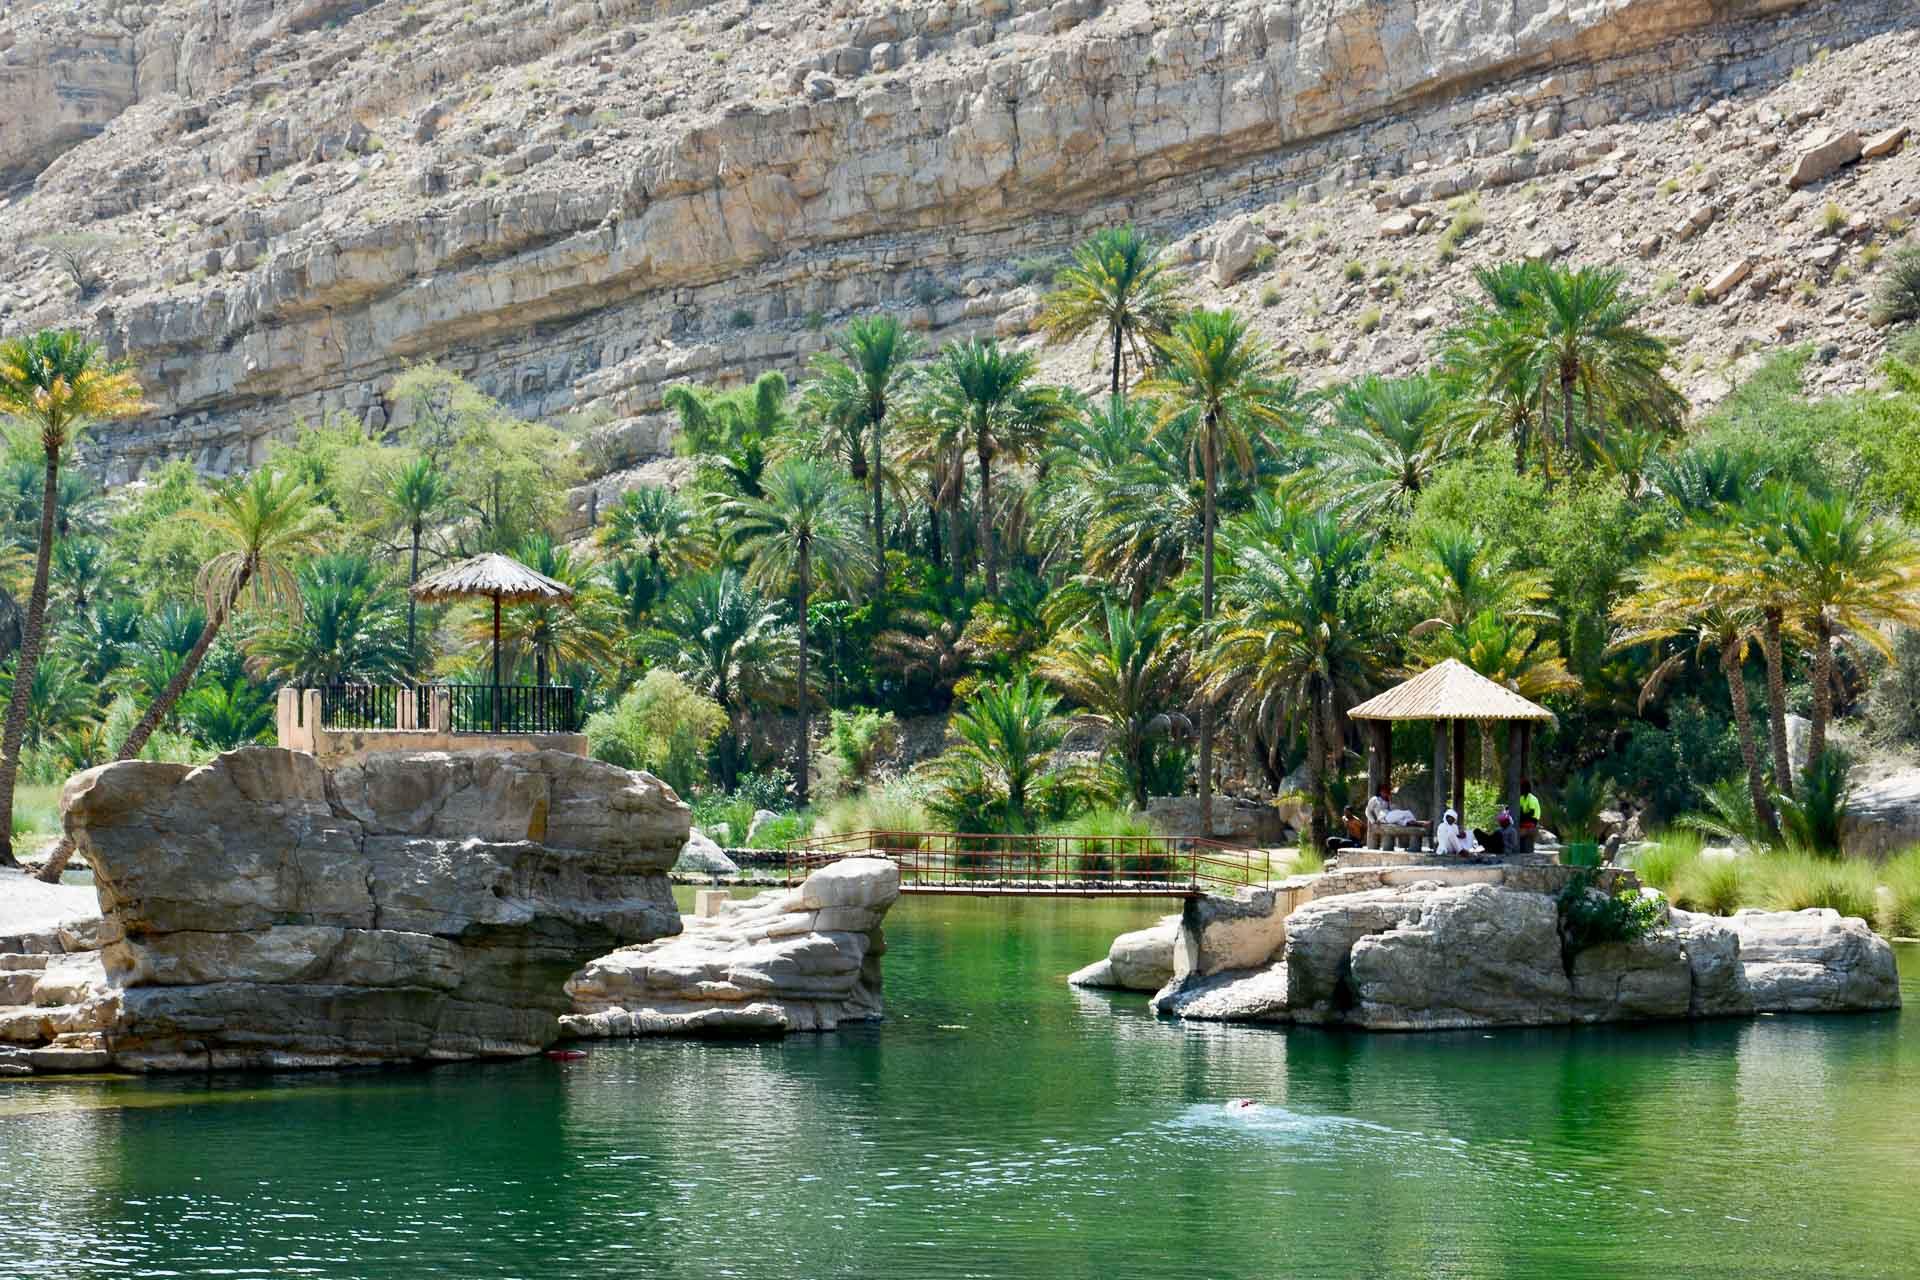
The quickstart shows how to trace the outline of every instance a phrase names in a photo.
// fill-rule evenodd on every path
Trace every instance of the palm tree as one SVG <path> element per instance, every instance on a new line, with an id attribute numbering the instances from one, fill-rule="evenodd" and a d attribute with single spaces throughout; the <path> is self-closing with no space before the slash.
<path id="1" fill-rule="evenodd" d="M 1893 651 L 1880 625 L 1920 626 L 1920 542 L 1907 529 L 1866 509 L 1848 497 L 1802 497 L 1788 506 L 1782 528 L 1785 556 L 1777 575 L 1784 581 L 1790 606 L 1811 638 L 1813 662 L 1813 702 L 1808 753 L 1808 780 L 1824 753 L 1832 708 L 1834 644 L 1845 637 L 1859 638 L 1890 659 Z"/>
<path id="2" fill-rule="evenodd" d="M 1222 613 L 1198 632 L 1197 672 L 1207 701 L 1224 703 L 1233 719 L 1278 749 L 1299 727 L 1305 730 L 1312 818 L 1311 839 L 1322 848 L 1327 836 L 1326 776 L 1329 757 L 1345 742 L 1340 722 L 1345 708 L 1361 698 L 1381 663 L 1382 651 L 1360 590 L 1371 573 L 1369 537 L 1344 527 L 1327 513 L 1315 513 L 1277 522 L 1249 520 L 1247 537 L 1232 529 Z"/>
<path id="3" fill-rule="evenodd" d="M 1175 293 L 1179 279 L 1162 261 L 1158 246 L 1130 226 L 1100 230 L 1074 250 L 1072 265 L 1061 271 L 1040 318 L 1040 326 L 1050 342 L 1070 341 L 1094 330 L 1104 330 L 1110 349 L 1110 395 L 1121 396 L 1128 360 L 1145 367 L 1156 340 L 1168 333 L 1179 311 Z"/>
<path id="4" fill-rule="evenodd" d="M 1687 542 L 1692 566 L 1687 575 L 1699 591 L 1716 587 L 1731 606 L 1758 615 L 1760 648 L 1766 668 L 1770 739 L 1775 786 L 1782 792 L 1791 792 L 1793 779 L 1786 734 L 1785 640 L 1793 621 L 1789 615 L 1795 593 L 1786 573 L 1787 545 L 1784 530 L 1805 494 L 1777 481 L 1768 482 L 1713 523 L 1702 526 Z"/>
<path id="5" fill-rule="evenodd" d="M 1161 400 L 1157 430 L 1184 430 L 1188 444 L 1189 464 L 1203 476 L 1202 529 L 1202 624 L 1214 619 L 1214 551 L 1220 466 L 1228 453 L 1243 473 L 1254 468 L 1254 437 L 1262 427 L 1285 424 L 1296 392 L 1292 381 L 1280 378 L 1277 358 L 1232 310 L 1196 310 L 1180 320 L 1158 344 L 1164 363 L 1161 371 L 1142 386 L 1142 393 Z M 1214 720 L 1210 699 L 1202 705 L 1198 767 L 1201 835 L 1212 835 L 1212 759 Z"/>
<path id="6" fill-rule="evenodd" d="M 682 384 L 670 387 L 662 395 L 663 404 L 680 416 L 683 446 L 697 455 L 716 455 L 721 472 L 737 495 L 760 496 L 760 478 L 770 461 L 772 447 L 791 425 L 787 382 L 781 373 L 769 370 L 748 387 L 719 391 Z"/>
<path id="7" fill-rule="evenodd" d="M 919 338 L 903 329 L 896 316 L 856 317 L 834 341 L 838 355 L 821 354 L 812 363 L 812 376 L 802 403 L 839 433 L 855 483 L 865 482 L 870 489 L 874 600 L 882 599 L 886 591 L 884 489 L 886 455 L 883 429 L 893 400 L 902 394 L 911 378 L 912 364 L 922 345 Z"/>
<path id="8" fill-rule="evenodd" d="M 1067 724 L 1057 713 L 1059 700 L 1023 676 L 982 686 L 950 720 L 948 728 L 956 744 L 938 760 L 935 772 L 949 789 L 980 778 L 1001 795 L 1005 829 L 1016 832 L 1030 830 L 1029 801 L 1035 782 L 1044 775 L 1052 755 L 1064 738 Z"/>
<path id="9" fill-rule="evenodd" d="M 297 685 L 333 684 L 349 680 L 376 682 L 400 678 L 410 669 L 413 652 L 401 629 L 402 598 L 364 554 L 318 555 L 300 566 L 295 575 L 302 605 L 293 614 L 273 619 L 246 644 L 254 672 L 266 678 Z"/>
<path id="10" fill-rule="evenodd" d="M 1697 660 L 1710 648 L 1718 651 L 1721 673 L 1728 686 L 1753 811 L 1764 830 L 1774 830 L 1774 819 L 1753 724 L 1744 668 L 1746 658 L 1760 631 L 1760 616 L 1734 598 L 1726 585 L 1698 572 L 1696 550 L 1683 541 L 1639 571 L 1631 592 L 1614 605 L 1613 618 L 1620 626 L 1609 647 L 1615 651 L 1647 643 L 1657 648 L 1670 640 L 1691 637 L 1693 657 Z M 1684 648 L 1659 662 L 1643 683 L 1638 706 L 1643 713 L 1689 653 Z"/>
<path id="11" fill-rule="evenodd" d="M 856 503 L 840 475 L 813 459 L 794 458 L 777 465 L 767 476 L 765 497 L 731 503 L 726 511 L 735 546 L 748 562 L 747 582 L 768 591 L 796 590 L 799 755 L 795 772 L 798 804 L 806 805 L 811 752 L 808 671 L 807 607 L 817 575 L 832 581 L 843 581 L 852 569 L 865 565 L 869 554 L 858 538 Z"/>
<path id="12" fill-rule="evenodd" d="M 191 684 L 207 652 L 229 618 L 243 606 L 273 608 L 283 617 L 298 615 L 302 602 L 293 566 L 299 559 L 319 552 L 331 525 L 330 515 L 309 487 L 293 476 L 264 467 L 247 478 L 211 493 L 209 510 L 190 510 L 185 514 L 207 526 L 228 547 L 203 565 L 196 581 L 205 603 L 207 621 L 177 670 L 134 727 L 116 755 L 116 760 L 134 760 Z M 40 879 L 56 884 L 72 853 L 72 843 L 62 839 L 40 874 Z"/>
<path id="13" fill-rule="evenodd" d="M 1506 616 L 1522 616 L 1544 621 L 1549 615 L 1539 607 L 1549 598 L 1551 587 L 1544 572 L 1516 568 L 1508 556 L 1493 552 L 1484 538 L 1462 526 L 1448 523 L 1422 524 L 1393 558 L 1407 582 L 1403 595 L 1420 619 L 1412 631 L 1414 639 L 1439 627 L 1464 627 L 1475 616 L 1490 609 Z"/>
<path id="14" fill-rule="evenodd" d="M 1498 432 L 1512 441 L 1516 474 L 1524 473 L 1527 455 L 1544 411 L 1538 374 L 1530 358 L 1530 335 L 1521 303 L 1530 269 L 1522 262 L 1476 268 L 1474 277 L 1486 296 L 1486 303 L 1471 308 L 1461 323 L 1447 332 L 1441 360 L 1442 376 L 1463 391 L 1454 397 L 1455 413 L 1468 438 L 1476 442 Z M 1551 456 L 1541 439 L 1543 468 Z"/>
<path id="15" fill-rule="evenodd" d="M 1161 616 L 1161 606 L 1156 602 L 1134 610 L 1109 601 L 1104 607 L 1103 625 L 1063 635 L 1035 663 L 1035 672 L 1086 709 L 1082 719 L 1101 728 L 1116 755 L 1136 808 L 1144 810 L 1148 802 L 1149 753 L 1153 738 L 1173 731 L 1177 721 L 1165 709 L 1176 698 L 1183 664 L 1181 654 Z"/>
<path id="16" fill-rule="evenodd" d="M 708 559 L 708 547 L 687 504 L 676 492 L 663 486 L 642 485 L 623 494 L 602 522 L 599 535 L 602 544 L 613 549 L 634 551 L 646 557 L 655 594 L 665 591 L 669 578 L 686 569 L 705 566 Z"/>
<path id="17" fill-rule="evenodd" d="M 988 595 L 998 591 L 998 561 L 993 522 L 992 468 L 996 459 L 1018 460 L 1043 440 L 1049 427 L 1065 413 L 1065 403 L 1053 389 L 1036 385 L 1037 362 L 1031 353 L 1003 350 L 995 340 L 970 339 L 963 343 L 950 343 L 942 351 L 933 376 L 934 417 L 954 424 L 973 450 L 978 470 L 979 529 Z"/>
<path id="18" fill-rule="evenodd" d="M 429 520 L 438 513 L 449 499 L 451 490 L 442 470 L 428 457 L 422 456 L 395 471 L 390 479 L 384 496 L 390 516 L 407 531 L 410 541 L 408 580 L 409 593 L 406 606 L 406 640 L 409 669 L 417 666 L 416 603 L 410 591 L 418 580 L 423 536 Z"/>
<path id="19" fill-rule="evenodd" d="M 15 679 L 0 740 L 0 866 L 18 866 L 12 852 L 13 795 L 29 708 L 28 697 L 44 643 L 49 574 L 55 534 L 62 458 L 78 429 L 89 421 L 130 417 L 146 409 L 132 372 L 106 362 L 100 347 L 72 331 L 42 331 L 28 337 L 0 343 L 0 412 L 25 420 L 38 432 L 42 456 L 41 506 L 34 575 L 14 668 Z"/>
<path id="20" fill-rule="evenodd" d="M 1458 442 L 1451 423 L 1452 399 L 1441 380 L 1424 375 L 1393 379 L 1367 375 L 1341 388 L 1333 397 L 1333 431 L 1328 445 L 1342 505 L 1358 521 L 1405 515 L 1440 468 L 1459 454 Z"/>
<path id="21" fill-rule="evenodd" d="M 703 572 L 676 585 L 659 610 L 659 628 L 642 641 L 646 656 L 679 672 L 694 688 L 727 709 L 730 729 L 722 739 L 721 772 L 724 784 L 731 789 L 739 776 L 748 718 L 764 703 L 782 697 L 796 658 L 796 638 L 779 607 L 748 586 L 735 569 Z"/>

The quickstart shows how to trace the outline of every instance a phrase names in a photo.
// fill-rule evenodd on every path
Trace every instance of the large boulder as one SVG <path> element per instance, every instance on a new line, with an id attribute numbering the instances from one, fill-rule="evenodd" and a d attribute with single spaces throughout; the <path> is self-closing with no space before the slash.
<path id="1" fill-rule="evenodd" d="M 1843 167 L 1860 159 L 1862 152 L 1862 141 L 1857 131 L 1849 130 L 1822 130 L 1797 151 L 1794 163 L 1787 180 L 1789 186 L 1796 189 L 1810 185 L 1831 175 Z"/>
<path id="2" fill-rule="evenodd" d="M 1157 993 L 1151 1005 L 1155 1012 L 1188 1020 L 1257 1023 L 1283 1023 L 1293 1021 L 1289 997 L 1287 965 L 1281 961 L 1248 970 L 1232 970 L 1183 982 L 1170 982 Z"/>
<path id="3" fill-rule="evenodd" d="M 1574 955 L 1570 971 L 1572 1020 L 1586 1022 L 1683 1018 L 1689 1015 L 1693 996 L 1693 971 L 1681 940 L 1670 930 L 1660 929 L 1634 940 L 1605 943 L 1587 947 Z"/>
<path id="4" fill-rule="evenodd" d="M 1172 979 L 1174 972 L 1174 950 L 1180 926 L 1180 916 L 1168 916 L 1149 928 L 1120 934 L 1114 940 L 1106 957 L 1068 976 L 1069 983 L 1078 986 L 1156 992 Z"/>
<path id="5" fill-rule="evenodd" d="M 1741 956 L 1739 936 L 1725 918 L 1668 908 L 1669 923 L 1686 956 L 1690 975 L 1687 1015 L 1693 1017 L 1739 1016 L 1754 1013 L 1753 994 Z"/>
<path id="6" fill-rule="evenodd" d="M 1374 1030 L 1403 1030 L 1561 1023 L 1570 1018 L 1571 989 L 1562 959 L 1555 903 L 1545 895 L 1476 884 L 1427 890 L 1416 894 L 1402 923 L 1392 930 L 1360 936 L 1352 945 L 1349 968 L 1353 1007 L 1345 1020 Z M 1298 973 L 1289 939 L 1289 977 Z"/>
<path id="7" fill-rule="evenodd" d="M 1339 1021 L 1353 1002 L 1350 959 L 1359 940 L 1395 929 L 1410 919 L 1418 920 L 1425 889 L 1381 889 L 1317 899 L 1300 907 L 1285 919 L 1284 961 L 1291 1011 L 1298 1020 L 1314 1022 Z"/>
<path id="8" fill-rule="evenodd" d="M 104 984 L 90 997 L 93 1009 L 113 1008 L 84 1029 L 106 1035 L 115 1065 L 136 1069 L 311 1066 L 505 1056 L 533 1053 L 556 1039 L 567 974 L 610 947 L 678 932 L 679 919 L 665 874 L 686 838 L 689 811 L 666 785 L 649 776 L 559 752 L 374 755 L 330 773 L 312 756 L 275 748 L 247 748 L 197 768 L 135 761 L 102 766 L 71 778 L 63 796 L 67 831 L 94 873 L 103 918 L 99 933 Z"/>
<path id="9" fill-rule="evenodd" d="M 716 842 L 696 828 L 691 831 L 672 868 L 675 873 L 703 875 L 732 875 L 739 873 L 739 867 Z"/>
<path id="10" fill-rule="evenodd" d="M 1740 911 L 1729 922 L 1739 939 L 1741 958 L 1756 1010 L 1780 1012 L 1824 1012 L 1897 1008 L 1900 1004 L 1899 979 L 1892 948 L 1858 917 L 1843 917 L 1833 909 L 1811 908 L 1795 912 Z"/>
<path id="11" fill-rule="evenodd" d="M 561 1021 L 567 1033 L 585 1038 L 691 1034 L 763 1035 L 833 1029 L 843 1022 L 874 1019 L 882 1015 L 880 957 L 885 949 L 880 924 L 899 894 L 899 868 L 889 860 L 854 858 L 821 867 L 796 889 L 767 892 L 748 900 L 727 902 L 716 916 L 686 918 L 684 932 L 671 940 L 624 948 L 587 964 L 565 984 L 575 1010 Z"/>

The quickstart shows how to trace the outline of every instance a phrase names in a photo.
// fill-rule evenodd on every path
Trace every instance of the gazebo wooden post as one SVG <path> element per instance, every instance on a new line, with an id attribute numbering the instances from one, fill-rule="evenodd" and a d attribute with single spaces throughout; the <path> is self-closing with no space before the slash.
<path id="1" fill-rule="evenodd" d="M 1525 739 L 1528 729 L 1526 721 L 1509 721 L 1505 785 L 1505 795 L 1508 806 L 1517 815 L 1520 792 L 1520 780 L 1523 775 L 1525 747 Z"/>
<path id="2" fill-rule="evenodd" d="M 1433 793 L 1430 820 L 1436 824 L 1445 805 L 1449 793 L 1448 776 L 1449 737 L 1445 720 L 1436 718 L 1433 722 Z"/>
<path id="3" fill-rule="evenodd" d="M 1368 737 L 1367 774 L 1367 796 L 1369 800 L 1378 793 L 1380 785 L 1391 778 L 1391 748 L 1390 727 L 1385 722 L 1375 721 L 1366 723 Z"/>
<path id="4" fill-rule="evenodd" d="M 1464 805 L 1466 771 L 1465 762 L 1467 736 L 1466 721 L 1456 718 L 1452 723 L 1452 751 L 1451 755 L 1452 771 L 1452 807 L 1464 824 Z"/>
<path id="5" fill-rule="evenodd" d="M 495 593 L 493 600 L 492 638 L 493 642 L 493 686 L 491 699 L 492 709 L 492 730 L 497 734 L 500 730 L 501 671 L 501 597 Z"/>

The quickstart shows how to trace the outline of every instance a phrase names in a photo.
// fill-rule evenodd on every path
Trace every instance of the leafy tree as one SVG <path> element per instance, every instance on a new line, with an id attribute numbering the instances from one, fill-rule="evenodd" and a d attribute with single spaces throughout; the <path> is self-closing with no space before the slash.
<path id="1" fill-rule="evenodd" d="M 778 607 L 747 585 L 735 569 L 702 572 L 678 584 L 665 600 L 656 619 L 656 629 L 643 638 L 644 655 L 681 674 L 695 690 L 727 709 L 730 727 L 721 740 L 720 763 L 723 784 L 731 788 L 740 776 L 749 717 L 768 703 L 783 700 L 798 656 L 795 632 Z"/>
<path id="2" fill-rule="evenodd" d="M 1173 735 L 1186 719 L 1171 710 L 1178 703 L 1184 663 L 1158 602 L 1133 610 L 1109 602 L 1095 624 L 1058 637 L 1034 664 L 1037 673 L 1085 709 L 1080 718 L 1102 729 L 1109 750 L 1115 755 L 1136 808 L 1144 810 L 1148 804 L 1155 740 Z"/>
<path id="3" fill-rule="evenodd" d="M 0 866 L 18 866 L 11 849 L 13 794 L 29 712 L 29 694 L 44 645 L 49 576 L 55 535 L 61 460 L 76 431 L 91 421 L 131 417 L 146 409 L 132 372 L 108 363 L 99 346 L 70 331 L 42 331 L 28 337 L 0 343 L 0 411 L 28 422 L 39 437 L 43 468 L 42 503 L 35 552 L 35 568 L 14 668 L 16 676 L 0 738 Z"/>
<path id="4" fill-rule="evenodd" d="M 1243 472 L 1253 470 L 1256 434 L 1289 421 L 1296 392 L 1293 382 L 1280 378 L 1278 359 L 1232 310 L 1195 310 L 1178 322 L 1159 345 L 1164 367 L 1142 387 L 1142 392 L 1161 401 L 1157 426 L 1162 431 L 1178 427 L 1186 437 L 1190 467 L 1202 476 L 1202 621 L 1208 624 L 1214 619 L 1215 540 L 1220 469 L 1229 459 Z M 1214 719 L 1210 696 L 1201 709 L 1198 773 L 1202 835 L 1212 834 L 1212 766 Z"/>
<path id="5" fill-rule="evenodd" d="M 1126 366 L 1147 367 L 1156 341 L 1168 334 L 1180 309 L 1175 295 L 1179 279 L 1165 264 L 1158 246 L 1129 225 L 1097 232 L 1075 249 L 1072 264 L 1059 273 L 1039 323 L 1050 342 L 1068 341 L 1097 330 L 1103 332 L 1110 351 L 1110 394 L 1118 398 L 1124 389 Z"/>
<path id="6" fill-rule="evenodd" d="M 411 590 L 418 581 L 422 543 L 429 524 L 444 508 L 450 497 L 449 487 L 442 474 L 429 457 L 421 456 L 400 467 L 392 474 L 385 495 L 389 515 L 407 534 L 409 541 L 406 618 L 406 650 L 410 667 L 417 665 L 418 655 L 416 624 L 417 601 L 411 597 Z"/>
<path id="7" fill-rule="evenodd" d="M 727 713 L 717 702 L 696 692 L 677 673 L 660 667 L 650 672 L 613 707 L 589 718 L 584 726 L 592 756 L 626 768 L 650 770 L 684 796 L 705 779 L 707 753 L 728 725 Z"/>
<path id="8" fill-rule="evenodd" d="M 1022 675 L 1016 679 L 983 685 L 949 722 L 949 733 L 955 744 L 935 762 L 932 770 L 938 788 L 951 805 L 956 799 L 985 792 L 990 797 L 1002 831 L 1023 832 L 1033 829 L 1032 803 L 1036 786 L 1065 736 L 1067 722 L 1058 715 L 1058 699 Z"/>
<path id="9" fill-rule="evenodd" d="M 936 420 L 950 424 L 957 438 L 965 440 L 976 458 L 979 491 L 979 536 L 989 597 L 998 591 L 999 565 L 993 522 L 992 479 L 995 461 L 1014 461 L 1029 454 L 1045 437 L 1048 429 L 1064 412 L 1064 403 L 1054 390 L 1036 384 L 1037 364 L 1032 354 L 1003 349 L 992 339 L 950 343 L 941 353 L 929 383 L 930 404 L 921 412 Z"/>
<path id="10" fill-rule="evenodd" d="M 270 679 L 304 687 L 354 681 L 377 683 L 401 679 L 409 670 L 411 653 L 403 621 L 403 597 L 365 555 L 339 554 L 314 557 L 295 571 L 300 607 L 270 620 L 247 644 L 256 672 Z"/>
<path id="11" fill-rule="evenodd" d="M 904 330 L 896 316 L 858 317 L 835 339 L 836 353 L 817 356 L 810 367 L 813 376 L 803 401 L 807 409 L 835 430 L 855 483 L 866 483 L 871 501 L 872 566 L 875 575 L 873 594 L 876 599 L 885 596 L 887 581 L 883 492 L 887 467 L 884 429 L 892 404 L 904 394 L 912 378 L 912 363 L 922 346 L 918 337 Z"/>
<path id="12" fill-rule="evenodd" d="M 825 465 L 810 459 L 789 459 L 768 473 L 764 497 L 736 502 L 726 510 L 735 546 L 748 562 L 747 580 L 754 586 L 775 591 L 796 590 L 799 757 L 796 773 L 797 801 L 804 806 L 807 802 L 810 752 L 810 691 L 808 685 L 807 604 L 817 577 L 843 583 L 854 569 L 866 567 L 867 552 L 858 539 L 856 504 L 843 479 Z"/>

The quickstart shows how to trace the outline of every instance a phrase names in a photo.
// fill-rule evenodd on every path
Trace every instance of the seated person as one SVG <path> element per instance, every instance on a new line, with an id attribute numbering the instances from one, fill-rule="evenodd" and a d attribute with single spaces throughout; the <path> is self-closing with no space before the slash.
<path id="1" fill-rule="evenodd" d="M 1479 845 L 1497 856 L 1505 856 L 1511 849 L 1514 836 L 1512 814 L 1503 804 L 1496 817 L 1494 830 L 1490 831 L 1476 829 L 1472 834 Z"/>
<path id="2" fill-rule="evenodd" d="M 1440 855 L 1453 855 L 1469 857 L 1481 852 L 1480 846 L 1472 833 L 1464 829 L 1456 812 L 1449 807 L 1445 812 L 1435 835 L 1435 852 Z"/>
<path id="3" fill-rule="evenodd" d="M 1360 847 L 1364 845 L 1366 833 L 1366 821 L 1352 805 L 1346 805 L 1343 811 L 1341 826 L 1341 833 L 1330 837 L 1327 842 L 1327 851 L 1331 853 L 1344 848 Z"/>
<path id="4" fill-rule="evenodd" d="M 1366 820 L 1373 825 L 1383 826 L 1425 828 L 1429 824 L 1418 819 L 1411 809 L 1393 807 L 1391 800 L 1391 783 L 1382 782 L 1376 794 L 1368 800 L 1366 808 Z"/>

